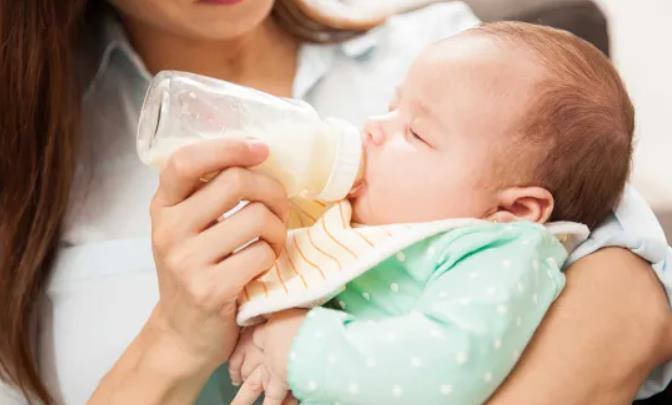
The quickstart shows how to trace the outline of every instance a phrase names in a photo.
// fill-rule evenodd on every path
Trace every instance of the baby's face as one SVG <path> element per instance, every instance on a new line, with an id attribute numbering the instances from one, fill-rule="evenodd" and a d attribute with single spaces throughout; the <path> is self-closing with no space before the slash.
<path id="1" fill-rule="evenodd" d="M 542 68 L 534 65 L 526 54 L 512 46 L 504 46 L 483 35 L 470 33 L 452 38 L 428 47 L 414 63 L 391 105 L 387 114 L 369 119 L 364 130 L 367 165 L 364 185 L 352 197 L 355 222 L 372 224 L 416 222 L 459 217 L 483 218 L 498 209 L 497 193 L 503 182 L 496 175 L 495 166 L 505 161 L 510 151 L 508 141 L 531 99 L 534 84 L 543 76 Z"/>

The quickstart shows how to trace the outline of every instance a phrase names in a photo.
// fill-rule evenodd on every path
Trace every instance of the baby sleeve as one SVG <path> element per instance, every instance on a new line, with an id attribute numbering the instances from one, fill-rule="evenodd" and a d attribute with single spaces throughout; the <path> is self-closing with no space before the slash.
<path id="1" fill-rule="evenodd" d="M 548 308 L 564 287 L 564 277 L 559 270 L 567 254 L 559 242 L 540 226 L 526 223 L 508 225 L 475 225 L 447 233 L 430 244 L 428 256 L 434 268 L 411 310 L 396 316 L 374 319 L 365 319 L 337 310 L 322 308 L 311 309 L 294 342 L 288 366 L 289 384 L 295 396 L 305 404 L 382 404 L 403 403 L 426 404 L 481 404 L 494 392 L 512 369 Z M 401 288 L 390 279 L 389 289 Z M 427 269 L 417 269 L 419 274 Z"/>

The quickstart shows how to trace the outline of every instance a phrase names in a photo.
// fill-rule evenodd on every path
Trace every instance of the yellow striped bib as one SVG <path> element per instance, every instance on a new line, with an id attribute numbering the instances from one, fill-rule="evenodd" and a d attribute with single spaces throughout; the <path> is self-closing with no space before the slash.
<path id="1" fill-rule="evenodd" d="M 284 251 L 278 258 L 272 268 L 248 284 L 239 298 L 239 309 L 237 321 L 241 326 L 258 322 L 263 315 L 293 307 L 310 307 L 322 304 L 341 292 L 347 283 L 401 250 L 431 236 L 465 225 L 483 222 L 477 219 L 453 219 L 411 224 L 398 224 L 379 226 L 365 226 L 351 225 L 352 209 L 351 204 L 345 200 L 328 207 L 318 202 L 295 201 L 290 220 L 290 227 L 301 226 L 289 231 Z M 545 225 L 570 251 L 588 236 L 587 227 L 577 223 L 560 222 Z"/>

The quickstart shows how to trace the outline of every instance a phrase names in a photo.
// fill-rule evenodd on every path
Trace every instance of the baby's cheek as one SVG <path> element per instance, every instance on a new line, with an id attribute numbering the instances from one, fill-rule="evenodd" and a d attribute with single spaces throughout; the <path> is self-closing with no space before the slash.
<path id="1" fill-rule="evenodd" d="M 376 218 L 381 222 L 388 223 L 411 222 L 416 221 L 419 211 L 423 208 L 421 202 L 425 196 L 418 194 L 419 190 L 419 183 L 423 181 L 409 181 L 401 172 L 395 176 L 388 177 L 387 181 L 378 188 L 373 190 L 371 197 L 372 204 L 372 209 Z"/>
<path id="2" fill-rule="evenodd" d="M 396 223 L 417 220 L 418 210 L 423 208 L 422 201 L 434 195 L 433 186 L 429 181 L 432 177 L 432 173 L 427 171 L 426 162 L 418 162 L 418 156 L 405 148 L 395 148 L 389 145 L 372 158 L 368 170 L 369 183 L 364 197 L 367 201 L 371 217 L 380 223 Z"/>

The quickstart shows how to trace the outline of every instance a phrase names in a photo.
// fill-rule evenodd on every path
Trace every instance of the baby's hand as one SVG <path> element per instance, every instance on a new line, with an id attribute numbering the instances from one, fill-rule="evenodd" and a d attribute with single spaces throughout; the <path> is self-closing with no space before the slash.
<path id="1" fill-rule="evenodd" d="M 269 372 L 267 367 L 262 364 L 252 371 L 239 390 L 230 405 L 252 405 L 263 392 L 264 398 L 263 405 L 297 405 L 296 399 L 292 396 L 286 383 Z"/>
<path id="2" fill-rule="evenodd" d="M 261 332 L 267 324 L 262 324 L 257 326 L 245 328 L 242 333 L 238 343 L 229 361 L 229 372 L 232 383 L 237 386 L 244 382 L 230 405 L 252 405 L 259 396 L 265 392 L 264 405 L 284 405 L 289 396 L 286 382 L 274 375 L 266 363 L 265 354 L 258 339 L 262 336 Z"/>
<path id="3" fill-rule="evenodd" d="M 265 395 L 264 405 L 282 405 L 296 403 L 289 393 L 289 387 L 287 381 L 287 367 L 292 341 L 307 314 L 307 310 L 291 309 L 274 315 L 265 323 L 253 328 L 246 329 L 241 336 L 240 342 L 230 360 L 230 372 L 233 383 L 244 381 L 231 405 L 251 405 L 264 391 Z M 260 352 L 262 360 L 258 360 Z"/>
<path id="4" fill-rule="evenodd" d="M 229 374 L 233 385 L 238 386 L 250 376 L 254 370 L 262 364 L 264 359 L 264 355 L 262 350 L 254 341 L 254 332 L 257 326 L 243 328 L 238 342 L 229 360 Z"/>

